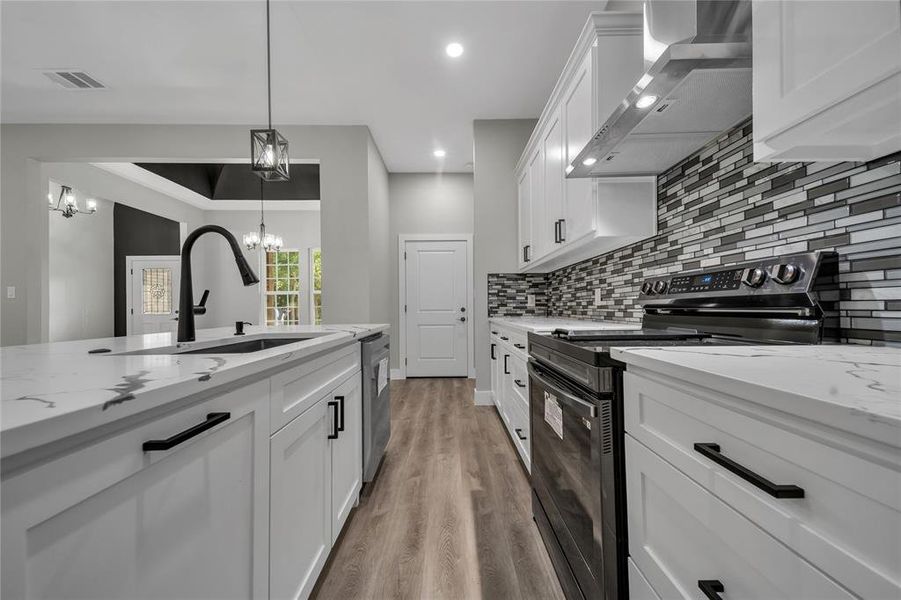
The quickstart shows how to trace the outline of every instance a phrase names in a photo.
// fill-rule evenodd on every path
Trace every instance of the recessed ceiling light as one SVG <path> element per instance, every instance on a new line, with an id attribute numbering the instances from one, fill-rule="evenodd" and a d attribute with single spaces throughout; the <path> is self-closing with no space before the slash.
<path id="1" fill-rule="evenodd" d="M 658 97 L 654 95 L 647 95 L 639 97 L 635 104 L 636 108 L 643 109 L 651 106 L 657 102 Z"/>
<path id="2" fill-rule="evenodd" d="M 455 58 L 459 57 L 463 54 L 464 50 L 463 46 L 457 42 L 452 42 L 445 47 L 446 54 L 450 57 Z"/>
<path id="3" fill-rule="evenodd" d="M 437 158 L 444 158 L 446 155 L 446 151 L 442 149 L 437 149 L 433 151 L 433 155 Z"/>
<path id="4" fill-rule="evenodd" d="M 593 157 L 588 157 L 581 162 L 585 166 L 591 166 L 597 162 L 597 159 Z"/>

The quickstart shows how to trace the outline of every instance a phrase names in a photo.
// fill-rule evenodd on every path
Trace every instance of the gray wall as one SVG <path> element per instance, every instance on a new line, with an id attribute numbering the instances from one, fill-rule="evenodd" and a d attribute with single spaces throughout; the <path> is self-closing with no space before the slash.
<path id="1" fill-rule="evenodd" d="M 2 286 L 17 286 L 17 299 L 7 300 L 3 294 L 0 328 L 0 344 L 7 345 L 39 342 L 48 339 L 49 259 L 49 227 L 46 215 L 46 162 L 128 162 L 161 159 L 205 161 L 203 160 L 247 158 L 249 126 L 100 125 L 3 125 L 0 133 L 3 139 L 0 167 L 0 267 Z M 387 279 L 387 259 L 379 255 L 388 247 L 384 242 L 370 246 L 370 173 L 377 174 L 380 157 L 370 149 L 371 137 L 366 126 L 290 126 L 279 129 L 289 139 L 293 158 L 319 159 L 322 195 L 321 228 L 323 256 L 323 290 L 324 320 L 331 323 L 385 321 L 389 312 L 384 299 L 378 297 L 374 306 L 369 301 L 373 289 L 386 298 L 375 278 Z"/>
<path id="2" fill-rule="evenodd" d="M 490 392 L 490 377 L 487 286 L 488 273 L 513 272 L 517 270 L 517 193 L 514 168 L 536 124 L 536 120 L 474 120 L 474 231 L 475 337 L 476 367 L 477 373 L 476 392 Z"/>
<path id="3" fill-rule="evenodd" d="M 97 198 L 97 212 L 93 215 L 77 215 L 69 219 L 64 218 L 61 213 L 48 211 L 50 238 L 49 261 L 49 294 L 49 341 L 63 341 L 113 336 L 114 329 L 113 278 L 113 203 Z M 85 209 L 87 195 L 75 189 L 79 207 Z M 53 181 L 49 187 L 55 201 L 59 196 L 60 186 Z"/>
<path id="4" fill-rule="evenodd" d="M 368 247 L 364 251 L 368 257 L 370 300 L 370 310 L 369 321 L 389 324 L 391 316 L 389 276 L 390 269 L 389 230 L 390 215 L 388 173 L 378 149 L 370 135 L 367 141 L 367 157 L 369 209 L 368 217 L 369 223 Z M 329 301 L 324 295 L 323 302 Z"/>
<path id="5" fill-rule="evenodd" d="M 466 173 L 442 174 L 408 173 L 392 173 L 389 177 L 390 213 L 390 298 L 392 331 L 399 335 L 399 322 L 402 303 L 399 298 L 398 239 L 400 234 L 473 234 L 473 175 Z M 394 368 L 399 368 L 399 340 L 393 340 L 391 350 L 391 363 Z"/>

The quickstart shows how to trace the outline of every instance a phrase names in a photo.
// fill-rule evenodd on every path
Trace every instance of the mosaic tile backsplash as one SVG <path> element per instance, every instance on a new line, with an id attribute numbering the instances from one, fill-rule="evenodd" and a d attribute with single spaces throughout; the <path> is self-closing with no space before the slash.
<path id="1" fill-rule="evenodd" d="M 842 335 L 846 342 L 901 344 L 901 152 L 866 163 L 754 163 L 750 120 L 723 135 L 658 177 L 658 234 L 643 241 L 541 276 L 530 275 L 531 288 L 523 292 L 517 283 L 522 275 L 489 275 L 489 310 L 519 311 L 518 306 L 504 304 L 528 293 L 547 296 L 547 316 L 556 316 L 640 321 L 640 310 L 636 303 L 640 284 L 646 277 L 816 249 L 834 249 L 840 254 Z M 605 289 L 603 306 L 593 305 L 594 288 Z M 515 285 L 518 292 L 511 297 L 498 295 Z"/>
<path id="2" fill-rule="evenodd" d="M 547 316 L 548 304 L 546 278 L 545 274 L 488 274 L 488 303 L 489 315 L 493 317 Z M 535 294 L 535 306 L 528 306 L 527 294 Z"/>

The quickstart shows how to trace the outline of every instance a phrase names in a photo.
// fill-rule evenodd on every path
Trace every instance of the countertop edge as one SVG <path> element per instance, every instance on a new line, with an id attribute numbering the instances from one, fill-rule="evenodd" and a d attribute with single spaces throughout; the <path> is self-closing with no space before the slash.
<path id="1" fill-rule="evenodd" d="M 620 361 L 648 371 L 684 381 L 689 386 L 702 387 L 720 393 L 724 393 L 748 402 L 791 415 L 799 419 L 810 421 L 844 432 L 850 433 L 874 441 L 880 442 L 901 449 L 901 420 L 805 395 L 785 390 L 771 384 L 755 383 L 742 379 L 728 376 L 642 354 L 643 348 L 613 347 L 610 356 Z"/>

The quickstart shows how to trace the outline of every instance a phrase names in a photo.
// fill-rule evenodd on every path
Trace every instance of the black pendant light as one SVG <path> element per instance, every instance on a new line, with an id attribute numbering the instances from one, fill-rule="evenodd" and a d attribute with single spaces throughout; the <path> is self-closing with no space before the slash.
<path id="1" fill-rule="evenodd" d="M 270 1 L 266 0 L 266 33 L 267 55 L 267 86 L 268 108 L 268 129 L 254 129 L 250 131 L 251 139 L 251 170 L 265 181 L 286 181 L 290 179 L 289 168 L 288 141 L 276 129 L 272 128 L 271 105 L 271 58 L 270 35 Z"/>

